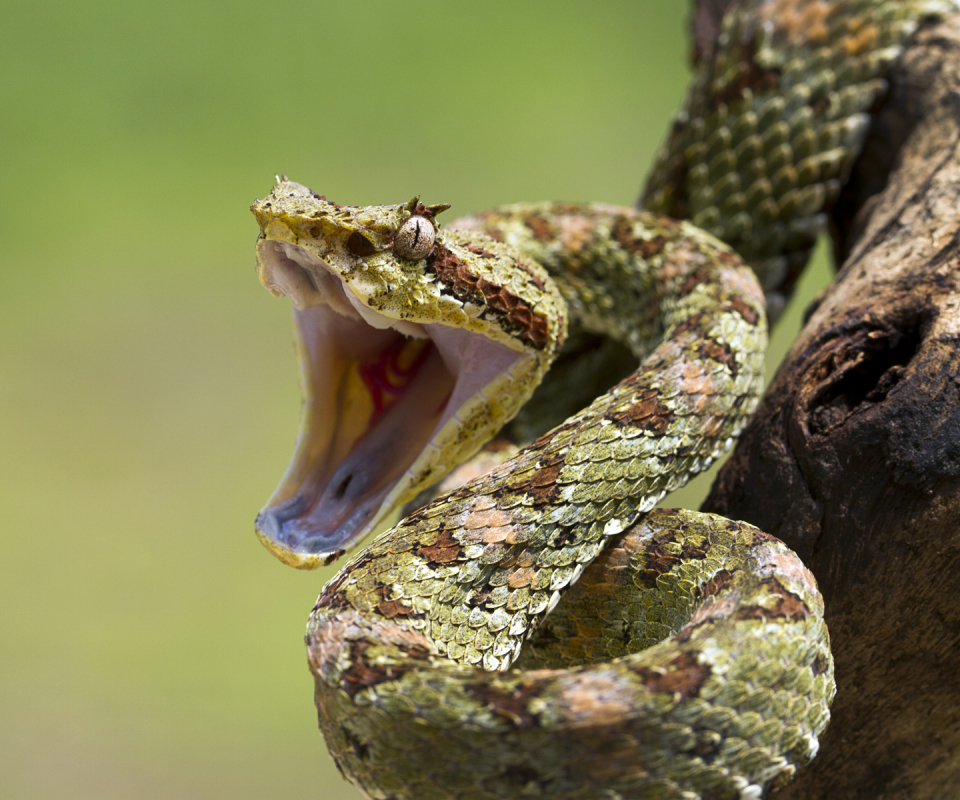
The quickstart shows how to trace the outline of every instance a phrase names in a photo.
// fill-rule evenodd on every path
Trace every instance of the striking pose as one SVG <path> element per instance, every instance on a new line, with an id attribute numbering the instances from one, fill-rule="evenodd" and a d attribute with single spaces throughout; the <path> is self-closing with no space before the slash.
<path id="1" fill-rule="evenodd" d="M 284 177 L 253 209 L 261 228 L 257 254 L 262 284 L 294 302 L 305 404 L 300 434 L 289 470 L 256 521 L 261 541 L 283 561 L 313 568 L 345 553 L 387 515 L 475 453 L 530 397 L 555 358 L 583 354 L 591 337 L 615 340 L 641 367 L 487 474 L 420 508 L 361 552 L 322 590 L 306 633 L 321 730 L 341 772 L 371 798 L 649 797 L 757 798 L 815 756 L 835 689 L 822 603 L 812 576 L 782 543 L 750 526 L 701 513 L 651 510 L 658 499 L 716 460 L 740 432 L 759 399 L 766 330 L 764 299 L 778 313 L 813 245 L 868 126 L 867 111 L 885 87 L 882 76 L 924 16 L 947 10 L 944 3 L 879 0 L 754 0 L 737 6 L 725 19 L 717 50 L 706 58 L 637 210 L 594 204 L 545 203 L 508 206 L 440 226 L 444 205 L 341 206 Z M 550 419 L 550 399 L 595 388 L 570 384 L 569 371 L 537 392 L 532 419 Z"/>

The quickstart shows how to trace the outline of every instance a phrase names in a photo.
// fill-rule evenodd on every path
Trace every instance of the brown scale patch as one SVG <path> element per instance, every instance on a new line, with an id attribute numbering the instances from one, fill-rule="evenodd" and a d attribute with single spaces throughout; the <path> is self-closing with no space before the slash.
<path id="1" fill-rule="evenodd" d="M 579 253 L 593 249 L 595 245 L 597 221 L 589 216 L 578 213 L 571 213 L 559 217 L 561 231 L 559 235 L 560 241 L 564 249 L 573 254 Z"/>
<path id="2" fill-rule="evenodd" d="M 734 575 L 732 571 L 724 569 L 718 571 L 709 581 L 698 588 L 696 595 L 699 601 L 703 601 L 715 596 L 722 590 Z"/>
<path id="3" fill-rule="evenodd" d="M 422 616 L 409 607 L 397 600 L 390 600 L 388 601 L 383 601 L 376 606 L 377 610 L 384 618 L 391 619 L 401 617 L 418 617 Z"/>
<path id="4" fill-rule="evenodd" d="M 712 339 L 707 338 L 698 344 L 697 348 L 697 352 L 701 359 L 714 361 L 727 367 L 733 377 L 736 377 L 739 365 L 732 349 L 728 344 L 723 343 L 719 343 Z"/>
<path id="5" fill-rule="evenodd" d="M 756 544 L 753 549 L 753 554 L 757 558 L 758 566 L 764 569 L 772 569 L 771 573 L 796 582 L 818 597 L 817 585 L 814 576 L 804 565 L 797 555 L 791 551 L 782 549 L 782 543 L 767 534 L 751 529 L 755 538 Z M 766 546 L 767 539 L 772 546 Z"/>
<path id="6" fill-rule="evenodd" d="M 601 672 L 588 671 L 572 676 L 563 688 L 563 699 L 567 717 L 573 723 L 589 722 L 592 727 L 612 727 L 623 723 L 632 709 L 633 694 L 629 683 L 623 676 Z"/>
<path id="7" fill-rule="evenodd" d="M 848 57 L 859 56 L 876 49 L 880 31 L 876 24 L 868 23 L 862 17 L 852 19 L 847 22 L 848 34 L 841 40 L 841 44 Z"/>
<path id="8" fill-rule="evenodd" d="M 541 291 L 545 288 L 545 283 L 541 277 L 533 270 L 528 267 L 524 264 L 518 261 L 515 265 L 517 269 L 527 275 L 532 283 Z"/>
<path id="9" fill-rule="evenodd" d="M 688 624 L 678 631 L 674 638 L 681 644 L 687 642 L 699 628 L 714 621 L 728 618 L 735 611 L 739 597 L 732 593 L 720 594 L 713 598 L 708 598 L 696 608 Z"/>
<path id="10" fill-rule="evenodd" d="M 376 608 L 379 613 L 384 617 L 388 619 L 393 619 L 399 617 L 423 617 L 419 614 L 398 600 L 380 601 Z"/>
<path id="11" fill-rule="evenodd" d="M 645 259 L 649 259 L 663 251 L 666 241 L 665 237 L 659 236 L 649 240 L 640 239 L 636 242 L 633 250 L 641 255 Z"/>
<path id="12" fill-rule="evenodd" d="M 507 584 L 510 589 L 518 589 L 528 586 L 533 582 L 537 575 L 537 570 L 529 567 L 521 567 L 509 575 L 507 579 Z"/>
<path id="13" fill-rule="evenodd" d="M 511 527 L 514 518 L 494 504 L 488 507 L 481 507 L 471 508 L 469 514 L 462 524 L 463 530 L 474 530 L 488 528 L 498 528 Z"/>
<path id="14" fill-rule="evenodd" d="M 706 556 L 706 551 L 699 547 L 692 545 L 684 547 L 678 554 L 666 546 L 676 543 L 676 538 L 671 535 L 654 541 L 652 546 L 647 547 L 645 553 L 645 568 L 638 573 L 640 581 L 643 585 L 649 588 L 656 588 L 657 580 L 660 576 L 669 572 L 677 565 L 688 560 L 703 560 Z"/>
<path id="15" fill-rule="evenodd" d="M 634 403 L 625 409 L 609 413 L 604 417 L 620 427 L 630 426 L 641 429 L 656 435 L 661 435 L 669 428 L 675 417 L 674 412 L 660 401 L 660 392 L 656 389 L 645 389 Z"/>
<path id="16" fill-rule="evenodd" d="M 634 235 L 632 221 L 625 217 L 619 217 L 611 229 L 612 236 L 625 251 L 639 254 L 643 259 L 649 259 L 663 251 L 667 239 L 662 236 L 656 236 L 651 239 L 646 239 Z"/>
<path id="17" fill-rule="evenodd" d="M 437 214 L 449 208 L 449 205 L 443 204 L 430 206 L 426 206 L 422 203 L 418 201 L 416 205 L 411 212 L 411 216 L 422 216 L 429 220 L 433 221 Z"/>
<path id="18" fill-rule="evenodd" d="M 792 0 L 776 0 L 760 6 L 759 13 L 761 21 L 770 23 L 789 37 L 793 45 L 800 46 L 806 44 L 813 46 L 824 44 L 829 36 L 830 30 L 829 19 L 837 11 L 836 3 L 829 0 L 812 0 L 802 3 Z"/>
<path id="19" fill-rule="evenodd" d="M 750 605 L 739 608 L 731 617 L 738 620 L 751 619 L 764 619 L 783 618 L 787 619 L 806 618 L 811 615 L 811 611 L 803 599 L 783 586 L 777 578 L 771 577 L 761 581 L 761 585 L 777 597 L 771 606 Z"/>
<path id="20" fill-rule="evenodd" d="M 534 238 L 539 241 L 544 241 L 552 239 L 554 235 L 553 227 L 547 219 L 537 214 L 531 214 L 524 220 L 524 224 L 529 228 Z"/>
<path id="21" fill-rule="evenodd" d="M 320 609 L 340 610 L 351 606 L 346 597 L 345 592 L 341 592 L 340 588 L 348 575 L 344 573 L 340 573 L 336 578 L 325 585 L 313 608 L 314 612 Z"/>
<path id="22" fill-rule="evenodd" d="M 442 530 L 437 538 L 432 544 L 417 547 L 413 552 L 429 563 L 437 563 L 442 564 L 456 561 L 462 556 L 462 546 L 452 535 L 449 530 Z"/>
<path id="23" fill-rule="evenodd" d="M 532 498 L 534 507 L 541 507 L 549 504 L 556 500 L 559 495 L 561 488 L 557 482 L 560 473 L 565 465 L 563 455 L 553 454 L 533 474 L 528 480 L 516 486 L 516 491 L 526 494 Z"/>
<path id="24" fill-rule="evenodd" d="M 482 258 L 488 259 L 489 258 L 496 258 L 497 256 L 490 252 L 479 246 L 473 245 L 467 245 L 466 249 Z"/>
<path id="25" fill-rule="evenodd" d="M 781 80 L 781 71 L 777 69 L 765 69 L 756 62 L 757 43 L 753 38 L 740 44 L 741 67 L 734 79 L 729 82 L 723 90 L 710 98 L 710 110 L 715 111 L 723 105 L 730 106 L 742 99 L 746 90 L 751 90 L 755 95 L 777 91 Z"/>
<path id="26" fill-rule="evenodd" d="M 717 261 L 735 267 L 743 266 L 744 263 L 742 258 L 734 252 L 726 249 L 721 249 L 716 254 Z"/>
<path id="27" fill-rule="evenodd" d="M 822 653 L 818 653 L 811 667 L 812 671 L 815 676 L 820 675 L 826 672 L 829 664 L 828 658 Z"/>
<path id="28" fill-rule="evenodd" d="M 642 666 L 632 668 L 633 672 L 642 678 L 647 689 L 653 692 L 677 695 L 683 700 L 699 696 L 700 691 L 711 674 L 710 666 L 698 663 L 696 656 L 690 653 L 680 652 L 663 670 Z"/>
<path id="29" fill-rule="evenodd" d="M 382 599 L 375 608 L 384 617 L 388 619 L 393 619 L 399 617 L 422 617 L 423 615 L 416 612 L 402 601 L 397 599 L 387 599 L 388 587 L 381 585 L 378 590 Z"/>
<path id="30" fill-rule="evenodd" d="M 485 605 L 488 599 L 493 590 L 485 589 L 471 595 L 467 602 L 470 607 L 473 608 Z"/>
<path id="31" fill-rule="evenodd" d="M 382 683 L 398 680 L 405 674 L 418 666 L 416 662 L 427 659 L 429 652 L 425 647 L 418 645 L 395 645 L 408 657 L 404 662 L 387 665 L 376 663 L 368 663 L 366 655 L 372 643 L 362 640 L 351 642 L 350 649 L 350 667 L 341 675 L 341 687 L 352 700 L 361 689 L 377 686 Z"/>
<path id="32" fill-rule="evenodd" d="M 491 683 L 479 682 L 466 685 L 473 696 L 488 708 L 493 714 L 506 722 L 514 729 L 524 730 L 539 727 L 541 722 L 529 711 L 531 701 L 538 696 L 538 688 L 536 683 L 521 683 L 509 689 L 503 690 L 498 686 Z"/>
<path id="33" fill-rule="evenodd" d="M 350 729 L 345 726 L 341 726 L 340 730 L 347 745 L 358 759 L 366 762 L 369 757 L 369 747 L 355 734 Z M 338 761 L 334 756 L 335 764 L 342 775 L 346 778 L 346 774 Z"/>
<path id="34" fill-rule="evenodd" d="M 438 245 L 426 259 L 427 268 L 435 272 L 438 278 L 459 301 L 469 301 L 486 307 L 504 319 L 507 328 L 518 332 L 521 337 L 526 339 L 537 349 L 544 349 L 549 337 L 549 324 L 547 319 L 533 310 L 524 300 L 503 287 L 475 274 L 447 248 Z"/>
<path id="35" fill-rule="evenodd" d="M 532 567 L 536 561 L 534 554 L 527 550 L 523 550 L 518 552 L 514 552 L 500 562 L 501 569 L 526 569 Z"/>
<path id="36" fill-rule="evenodd" d="M 490 544 L 497 544 L 512 545 L 517 543 L 517 532 L 513 527 L 507 526 L 491 528 L 486 528 L 479 537 L 479 542 Z"/>
<path id="37" fill-rule="evenodd" d="M 733 311 L 740 315 L 745 321 L 752 325 L 756 325 L 759 320 L 760 316 L 758 311 L 749 305 L 740 297 L 733 297 L 723 306 L 722 311 Z"/>
<path id="38" fill-rule="evenodd" d="M 673 339 L 682 334 L 692 331 L 698 334 L 703 328 L 704 319 L 706 315 L 704 311 L 698 311 L 685 319 L 676 326 L 673 331 Z"/>
<path id="39" fill-rule="evenodd" d="M 712 277 L 712 271 L 708 269 L 698 269 L 689 275 L 681 286 L 678 291 L 678 297 L 682 298 L 687 296 L 699 286 L 710 281 Z"/>

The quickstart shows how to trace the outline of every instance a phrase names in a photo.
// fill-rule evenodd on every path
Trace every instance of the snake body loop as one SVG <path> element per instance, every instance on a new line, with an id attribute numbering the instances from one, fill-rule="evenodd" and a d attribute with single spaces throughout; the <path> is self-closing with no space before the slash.
<path id="1" fill-rule="evenodd" d="M 252 206 L 261 227 L 258 255 L 262 283 L 294 301 L 306 402 L 300 439 L 288 472 L 257 520 L 258 534 L 269 549 L 295 567 L 313 567 L 344 554 L 381 518 L 471 454 L 519 408 L 552 363 L 596 336 L 618 339 L 641 363 L 637 371 L 491 471 L 416 511 L 360 552 L 324 587 L 308 623 L 307 644 L 321 731 L 342 774 L 372 798 L 759 798 L 815 756 L 836 687 L 822 605 L 813 577 L 782 543 L 748 525 L 694 512 L 651 510 L 659 499 L 715 460 L 740 433 L 759 398 L 766 331 L 763 295 L 778 314 L 855 158 L 873 105 L 885 89 L 883 74 L 924 19 L 954 8 L 951 2 L 868 0 L 749 0 L 726 15 L 717 48 L 705 58 L 644 194 L 645 211 L 593 204 L 542 203 L 502 207 L 443 226 L 436 219 L 446 205 L 340 206 L 283 177 L 268 198 Z"/>

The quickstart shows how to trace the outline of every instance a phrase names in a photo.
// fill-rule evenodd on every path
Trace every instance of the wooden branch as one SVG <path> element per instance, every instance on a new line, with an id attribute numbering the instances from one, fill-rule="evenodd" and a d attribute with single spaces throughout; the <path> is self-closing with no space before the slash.
<path id="1" fill-rule="evenodd" d="M 836 664 L 838 692 L 819 756 L 776 796 L 780 800 L 905 798 L 938 800 L 960 796 L 960 291 L 960 20 L 955 18 L 920 35 L 891 78 L 891 92 L 835 217 L 838 252 L 849 254 L 835 282 L 822 296 L 778 373 L 757 414 L 713 488 L 703 508 L 753 523 L 785 540 L 814 572 L 824 595 Z"/>

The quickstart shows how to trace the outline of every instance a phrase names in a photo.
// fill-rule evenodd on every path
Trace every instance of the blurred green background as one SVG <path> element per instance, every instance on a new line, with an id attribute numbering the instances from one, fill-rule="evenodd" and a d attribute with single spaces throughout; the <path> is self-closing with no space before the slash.
<path id="1" fill-rule="evenodd" d="M 0 33 L 2 290 L 0 299 L 0 508 L 4 530 L 0 577 L 0 798 L 357 798 L 333 768 L 316 728 L 302 636 L 308 611 L 329 571 L 302 574 L 283 566 L 260 547 L 251 529 L 254 515 L 279 479 L 293 446 L 299 407 L 288 304 L 270 297 L 255 279 L 253 248 L 257 227 L 247 208 L 283 172 L 342 203 L 400 202 L 419 192 L 428 203 L 452 202 L 455 215 L 510 201 L 556 199 L 632 203 L 686 84 L 686 4 L 668 0 L 535 3 L 247 2 L 41 2 L 6 5 Z M 797 308 L 779 332 L 778 354 L 797 328 Z M 705 479 L 676 502 L 696 506 Z"/>

